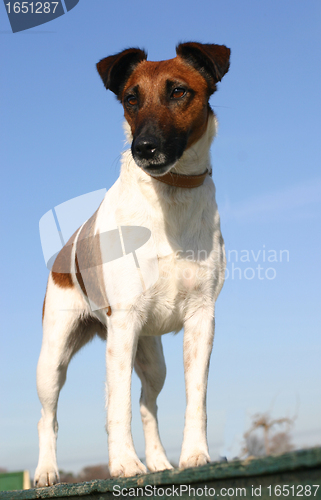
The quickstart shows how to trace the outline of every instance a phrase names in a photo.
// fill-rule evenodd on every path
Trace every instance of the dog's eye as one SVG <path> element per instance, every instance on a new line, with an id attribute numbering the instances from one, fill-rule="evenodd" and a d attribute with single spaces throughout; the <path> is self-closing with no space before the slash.
<path id="1" fill-rule="evenodd" d="M 175 88 L 172 92 L 171 97 L 175 99 L 179 99 L 183 97 L 186 93 L 185 89 L 181 88 Z"/>
<path id="2" fill-rule="evenodd" d="M 137 98 L 133 95 L 131 95 L 126 98 L 127 103 L 131 106 L 136 106 L 138 102 Z"/>

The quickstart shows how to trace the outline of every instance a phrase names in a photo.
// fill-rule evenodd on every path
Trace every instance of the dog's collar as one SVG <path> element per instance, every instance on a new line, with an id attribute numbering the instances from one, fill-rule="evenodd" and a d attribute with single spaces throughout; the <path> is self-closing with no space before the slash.
<path id="1" fill-rule="evenodd" d="M 195 188 L 201 186 L 204 182 L 207 175 L 209 175 L 209 171 L 207 168 L 204 173 L 195 175 L 185 175 L 172 172 L 169 172 L 162 176 L 155 176 L 148 174 L 155 179 L 166 184 L 176 187 L 187 188 Z"/>

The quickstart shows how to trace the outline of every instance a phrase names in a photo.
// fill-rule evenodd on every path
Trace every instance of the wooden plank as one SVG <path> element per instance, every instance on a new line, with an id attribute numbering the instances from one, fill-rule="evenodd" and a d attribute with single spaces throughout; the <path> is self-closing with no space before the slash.
<path id="1" fill-rule="evenodd" d="M 123 478 L 104 480 L 98 480 L 77 484 L 60 484 L 52 487 L 0 493 L 1 500 L 15 500 L 54 499 L 67 500 L 76 497 L 85 500 L 129 499 L 127 498 L 144 499 L 148 498 L 161 500 L 178 497 L 183 499 L 218 498 L 238 499 L 242 497 L 267 499 L 309 497 L 316 499 L 321 499 L 321 447 L 295 452 L 274 457 L 271 456 L 247 461 L 235 461 L 228 463 L 212 463 L 202 467 L 182 470 L 177 469 L 127 478 Z"/>

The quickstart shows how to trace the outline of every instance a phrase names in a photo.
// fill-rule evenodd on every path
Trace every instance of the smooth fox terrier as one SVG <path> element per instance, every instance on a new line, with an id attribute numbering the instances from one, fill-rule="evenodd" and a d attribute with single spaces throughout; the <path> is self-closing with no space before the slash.
<path id="1" fill-rule="evenodd" d="M 214 334 L 214 314 L 215 302 L 223 285 L 225 269 L 225 253 L 215 195 L 215 187 L 211 177 L 210 146 L 216 131 L 216 118 L 209 104 L 209 98 L 229 68 L 230 50 L 223 45 L 191 43 L 178 44 L 176 58 L 157 62 L 147 61 L 147 54 L 140 49 L 131 48 L 99 61 L 97 68 L 106 88 L 112 91 L 123 105 L 128 139 L 132 147 L 123 153 L 120 176 L 92 217 L 83 224 L 59 253 L 50 272 L 43 310 L 43 341 L 37 371 L 37 388 L 42 407 L 42 416 L 38 424 L 40 448 L 39 462 L 35 474 L 35 486 L 51 486 L 59 481 L 56 454 L 57 423 L 56 414 L 59 393 L 65 381 L 68 364 L 73 355 L 97 334 L 107 341 L 106 355 L 107 377 L 107 427 L 109 451 L 109 468 L 112 477 L 139 475 L 148 471 L 135 452 L 131 432 L 131 375 L 134 367 L 142 383 L 140 409 L 146 444 L 146 464 L 150 472 L 172 468 L 159 438 L 156 399 L 163 386 L 166 372 L 160 335 L 184 329 L 184 364 L 187 402 L 183 440 L 179 467 L 184 468 L 203 465 L 210 461 L 206 433 L 206 399 L 208 372 Z M 139 261 L 140 236 L 133 231 L 129 251 L 126 247 L 125 229 L 146 229 L 151 237 Z M 121 248 L 123 258 L 109 257 L 117 245 Z M 138 271 L 135 275 L 129 271 L 131 264 Z"/>

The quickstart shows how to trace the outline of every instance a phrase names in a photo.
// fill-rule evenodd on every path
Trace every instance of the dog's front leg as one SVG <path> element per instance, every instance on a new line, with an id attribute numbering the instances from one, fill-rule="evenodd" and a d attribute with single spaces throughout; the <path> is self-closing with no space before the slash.
<path id="1" fill-rule="evenodd" d="M 165 451 L 160 440 L 157 418 L 157 406 L 156 401 L 165 381 L 166 369 L 162 346 L 161 337 L 140 337 L 137 350 L 135 362 L 135 369 L 142 383 L 142 389 L 140 401 L 140 410 L 144 431 L 146 447 L 146 463 L 149 470 L 151 472 L 173 468 L 166 456 Z"/>
<path id="2" fill-rule="evenodd" d="M 187 408 L 186 406 L 184 436 L 179 466 L 183 468 L 198 466 L 203 465 L 210 462 L 206 433 L 206 396 L 209 365 L 213 342 L 214 332 L 214 317 L 213 313 L 214 307 L 210 308 L 201 308 L 195 312 L 185 321 L 184 340 L 184 362 Z"/>
<path id="3" fill-rule="evenodd" d="M 135 328 L 135 322 L 133 318 L 121 311 L 114 311 L 112 317 L 108 324 L 107 347 L 106 357 L 107 369 L 107 425 L 109 456 L 109 469 L 112 477 L 116 477 L 121 476 L 128 477 L 147 472 L 146 468 L 139 459 L 135 451 L 131 431 L 131 377 L 133 368 L 133 364 L 136 353 L 138 336 L 138 328 Z"/>

